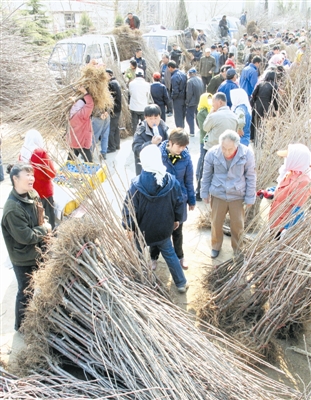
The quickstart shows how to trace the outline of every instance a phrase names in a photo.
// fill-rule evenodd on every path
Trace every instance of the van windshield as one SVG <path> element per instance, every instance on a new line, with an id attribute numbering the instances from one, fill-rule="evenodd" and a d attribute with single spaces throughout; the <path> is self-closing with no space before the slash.
<path id="1" fill-rule="evenodd" d="M 81 65 L 83 62 L 83 57 L 85 50 L 85 44 L 75 43 L 62 43 L 55 46 L 51 55 L 48 63 L 51 68 L 61 66 L 65 70 L 68 66 L 77 65 Z"/>
<path id="2" fill-rule="evenodd" d="M 158 52 L 162 52 L 167 51 L 167 37 L 165 36 L 144 36 L 144 38 L 146 41 L 148 46 L 155 48 Z"/>

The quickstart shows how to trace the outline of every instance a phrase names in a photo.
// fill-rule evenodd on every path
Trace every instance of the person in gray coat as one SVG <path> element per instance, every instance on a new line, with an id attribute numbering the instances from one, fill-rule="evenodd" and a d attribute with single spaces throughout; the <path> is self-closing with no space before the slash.
<path id="1" fill-rule="evenodd" d="M 244 230 L 244 206 L 249 207 L 255 203 L 256 193 L 256 183 L 255 158 L 252 150 L 240 143 L 240 137 L 237 132 L 231 130 L 227 130 L 219 136 L 219 144 L 211 148 L 207 153 L 204 160 L 203 175 L 201 185 L 201 198 L 207 203 L 211 203 L 211 231 L 212 237 L 211 242 L 212 246 L 211 257 L 216 258 L 219 254 L 223 241 L 223 224 L 228 211 L 230 218 L 231 244 L 235 255 L 239 255 L 241 250 L 242 238 Z"/>
<path id="2" fill-rule="evenodd" d="M 186 93 L 186 120 L 189 126 L 190 134 L 191 137 L 194 137 L 195 133 L 195 121 L 194 123 L 196 113 L 200 98 L 204 91 L 204 86 L 201 78 L 197 76 L 197 72 L 195 68 L 191 68 L 188 72 L 188 76 L 189 78 L 187 82 Z"/>
<path id="3" fill-rule="evenodd" d="M 200 59 L 199 68 L 199 73 L 201 76 L 204 86 L 204 92 L 206 89 L 206 87 L 209 83 L 212 78 L 214 72 L 216 68 L 216 62 L 215 58 L 211 55 L 211 49 L 206 47 L 205 52 L 205 56 L 204 56 Z"/>

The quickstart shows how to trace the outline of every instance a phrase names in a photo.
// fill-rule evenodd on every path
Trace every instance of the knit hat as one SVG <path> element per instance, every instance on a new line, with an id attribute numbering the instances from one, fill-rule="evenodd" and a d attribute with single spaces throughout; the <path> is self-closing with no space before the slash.
<path id="1" fill-rule="evenodd" d="M 226 74 L 226 78 L 228 79 L 231 79 L 237 74 L 235 69 L 234 68 L 230 68 L 230 70 L 229 68 Z"/>
<path id="2" fill-rule="evenodd" d="M 152 144 L 144 147 L 140 153 L 139 158 L 140 156 L 140 162 L 144 171 L 154 173 L 158 185 L 162 187 L 163 179 L 166 173 L 166 167 L 163 165 L 161 152 L 157 145 Z"/>

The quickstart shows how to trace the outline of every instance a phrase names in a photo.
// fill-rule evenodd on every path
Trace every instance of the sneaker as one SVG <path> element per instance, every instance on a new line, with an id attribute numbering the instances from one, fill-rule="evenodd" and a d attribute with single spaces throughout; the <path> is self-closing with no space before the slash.
<path id="1" fill-rule="evenodd" d="M 191 134 L 190 132 L 189 136 L 191 137 L 195 137 L 195 134 Z"/>
<path id="2" fill-rule="evenodd" d="M 168 114 L 167 112 L 167 117 L 172 117 L 173 115 L 170 111 Z"/>
<path id="3" fill-rule="evenodd" d="M 187 270 L 189 267 L 185 259 L 186 258 L 182 258 L 178 261 L 180 261 L 180 266 L 181 264 L 182 269 Z"/>
<path id="4" fill-rule="evenodd" d="M 177 287 L 177 291 L 180 293 L 186 293 L 187 289 L 189 288 L 189 284 L 187 282 L 186 284 L 180 287 Z"/>
<path id="5" fill-rule="evenodd" d="M 157 260 L 151 260 L 151 263 L 150 263 L 152 271 L 155 271 L 157 268 Z"/>

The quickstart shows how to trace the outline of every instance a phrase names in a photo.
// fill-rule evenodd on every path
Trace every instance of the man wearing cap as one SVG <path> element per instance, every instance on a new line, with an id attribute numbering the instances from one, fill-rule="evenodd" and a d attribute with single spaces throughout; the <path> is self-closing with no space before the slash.
<path id="1" fill-rule="evenodd" d="M 188 72 L 189 78 L 187 82 L 186 97 L 186 120 L 189 126 L 190 134 L 191 137 L 194 137 L 195 131 L 194 133 L 195 127 L 195 122 L 194 122 L 198 104 L 201 96 L 205 92 L 205 88 L 201 79 L 197 76 L 197 72 L 195 68 L 191 68 Z"/>
<path id="2" fill-rule="evenodd" d="M 239 87 L 236 82 L 237 76 L 236 70 L 232 68 L 231 68 L 227 70 L 226 75 L 226 79 L 220 86 L 217 91 L 217 92 L 221 92 L 225 94 L 226 96 L 227 101 L 227 105 L 230 109 L 232 106 L 232 104 L 230 95 L 230 91 L 239 88 Z"/>
<path id="3" fill-rule="evenodd" d="M 252 39 L 248 38 L 246 41 L 246 45 L 243 52 L 243 60 L 244 64 L 247 62 L 249 54 L 250 54 L 252 46 Z"/>
<path id="4" fill-rule="evenodd" d="M 170 100 L 169 99 L 167 90 L 165 86 L 160 82 L 161 80 L 161 74 L 157 72 L 156 71 L 153 75 L 153 81 L 154 81 L 150 86 L 150 90 L 152 98 L 153 98 L 154 104 L 156 104 L 160 107 L 161 111 L 161 119 L 166 122 L 166 116 L 165 109 L 166 105 L 168 108 Z"/>
<path id="5" fill-rule="evenodd" d="M 129 104 L 129 108 L 131 112 L 132 120 L 132 124 L 133 134 L 135 133 L 139 120 L 144 121 L 144 110 L 147 105 L 150 99 L 150 85 L 145 81 L 144 76 L 142 72 L 138 72 L 135 79 L 129 84 L 129 93 L 130 99 Z"/>
<path id="6" fill-rule="evenodd" d="M 245 90 L 248 96 L 250 97 L 258 81 L 258 71 L 260 64 L 262 60 L 259 56 L 255 56 L 250 64 L 242 70 L 240 79 L 239 84 L 240 82 L 240 87 Z"/>
<path id="7" fill-rule="evenodd" d="M 214 71 L 214 75 L 219 73 L 220 72 L 219 61 L 220 54 L 217 50 L 217 49 L 216 45 L 212 45 L 211 48 L 211 56 L 215 58 L 215 63 L 216 65 Z"/>
<path id="8" fill-rule="evenodd" d="M 118 126 L 121 113 L 122 103 L 122 96 L 121 87 L 119 83 L 113 75 L 113 71 L 110 69 L 105 69 L 110 78 L 108 85 L 108 87 L 114 102 L 113 110 L 110 114 L 110 126 L 108 144 L 108 148 L 107 153 L 115 152 L 115 151 L 120 149 L 120 137 L 119 126 Z"/>
<path id="9" fill-rule="evenodd" d="M 168 68 L 171 74 L 171 92 L 170 94 L 173 101 L 174 115 L 175 123 L 176 127 L 184 128 L 185 121 L 186 103 L 185 105 L 186 95 L 187 78 L 186 74 L 179 70 L 176 65 L 175 61 L 170 61 L 168 64 Z"/>
<path id="10" fill-rule="evenodd" d="M 206 47 L 205 52 L 205 56 L 204 56 L 200 59 L 199 68 L 199 73 L 201 76 L 204 86 L 204 90 L 206 90 L 206 87 L 209 83 L 212 78 L 214 72 L 216 68 L 216 62 L 215 58 L 211 55 L 211 49 Z"/>
<path id="11" fill-rule="evenodd" d="M 125 24 L 129 25 L 130 29 L 134 30 L 135 29 L 139 29 L 140 27 L 140 21 L 139 17 L 135 15 L 131 12 L 129 12 L 125 21 Z"/>
<path id="12" fill-rule="evenodd" d="M 228 65 L 224 65 L 226 66 L 222 66 L 219 74 L 214 76 L 211 80 L 206 89 L 207 93 L 215 94 L 217 91 L 219 87 L 224 81 L 226 79 L 226 75 L 227 71 L 228 70 L 232 67 Z"/>

